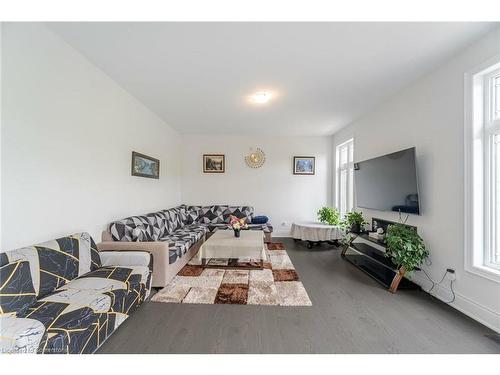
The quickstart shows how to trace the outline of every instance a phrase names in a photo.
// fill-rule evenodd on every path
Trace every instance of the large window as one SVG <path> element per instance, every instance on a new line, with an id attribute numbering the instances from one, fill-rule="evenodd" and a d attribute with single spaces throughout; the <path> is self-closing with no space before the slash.
<path id="1" fill-rule="evenodd" d="M 484 106 L 485 129 L 484 133 L 485 151 L 485 164 L 486 168 L 485 179 L 486 192 L 485 233 L 485 265 L 500 269 L 500 100 L 499 96 L 500 92 L 500 69 L 485 75 L 484 80 L 484 85 L 485 91 L 484 96 L 485 108 Z"/>
<path id="2" fill-rule="evenodd" d="M 353 151 L 354 144 L 353 139 L 349 139 L 349 140 L 341 144 L 339 144 L 336 148 L 336 205 L 342 216 L 347 212 L 353 209 L 354 200 L 353 195 L 354 195 L 353 164 L 353 157 L 354 149 Z"/>
<path id="3" fill-rule="evenodd" d="M 500 281 L 500 58 L 496 58 L 496 63 L 489 62 L 466 75 L 466 101 L 465 138 L 466 142 L 465 199 L 465 223 L 466 269 L 494 280 Z"/>

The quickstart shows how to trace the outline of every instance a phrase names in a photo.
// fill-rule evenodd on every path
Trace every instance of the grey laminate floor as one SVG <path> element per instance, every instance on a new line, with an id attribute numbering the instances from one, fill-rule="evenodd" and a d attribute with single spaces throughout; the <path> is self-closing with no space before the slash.
<path id="1" fill-rule="evenodd" d="M 98 353 L 500 353 L 500 345 L 485 336 L 494 332 L 421 291 L 400 291 L 393 296 L 369 277 L 340 258 L 340 249 L 324 246 L 310 251 L 301 244 L 285 238 L 277 238 L 274 242 L 283 242 L 313 303 L 312 307 L 290 307 L 170 304 L 147 302 L 125 322 L 100 349 Z"/>

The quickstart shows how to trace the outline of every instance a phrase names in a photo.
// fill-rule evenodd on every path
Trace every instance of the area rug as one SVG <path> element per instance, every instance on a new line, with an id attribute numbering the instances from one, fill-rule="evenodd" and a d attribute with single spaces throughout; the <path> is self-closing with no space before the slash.
<path id="1" fill-rule="evenodd" d="M 213 259 L 209 261 L 213 268 L 204 268 L 195 257 L 182 269 L 168 285 L 153 296 L 150 301 L 168 303 L 218 304 L 293 306 L 311 306 L 311 301 L 282 243 L 267 244 L 266 251 L 267 258 L 264 262 L 264 268 L 260 270 L 260 261 L 249 259 Z M 220 269 L 213 267 L 218 264 L 222 265 Z M 233 265 L 231 269 L 225 268 Z"/>

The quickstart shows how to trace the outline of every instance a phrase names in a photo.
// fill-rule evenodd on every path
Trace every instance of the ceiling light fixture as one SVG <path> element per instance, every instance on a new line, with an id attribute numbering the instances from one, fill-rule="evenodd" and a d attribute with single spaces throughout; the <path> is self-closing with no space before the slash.
<path id="1" fill-rule="evenodd" d="M 271 99 L 272 95 L 268 92 L 257 92 L 251 96 L 252 101 L 257 104 L 264 104 L 268 102 Z"/>

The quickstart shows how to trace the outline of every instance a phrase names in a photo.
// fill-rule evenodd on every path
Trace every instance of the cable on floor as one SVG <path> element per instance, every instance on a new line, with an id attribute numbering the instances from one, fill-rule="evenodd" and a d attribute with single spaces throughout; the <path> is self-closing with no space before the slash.
<path id="1" fill-rule="evenodd" d="M 432 284 L 432 286 L 428 291 L 429 295 L 433 291 L 436 285 L 440 285 L 444 280 L 445 279 L 448 272 L 446 271 L 443 276 L 439 282 L 435 282 L 428 274 L 423 268 L 419 269 L 423 272 Z M 453 287 L 453 284 L 454 280 L 450 280 L 450 291 L 452 295 L 452 299 L 449 301 L 442 301 L 448 304 L 454 302 L 456 297 Z"/>

